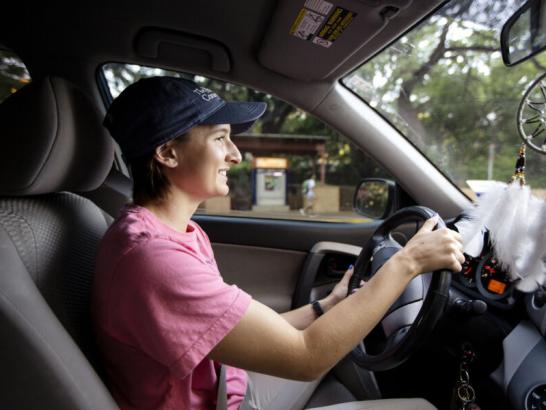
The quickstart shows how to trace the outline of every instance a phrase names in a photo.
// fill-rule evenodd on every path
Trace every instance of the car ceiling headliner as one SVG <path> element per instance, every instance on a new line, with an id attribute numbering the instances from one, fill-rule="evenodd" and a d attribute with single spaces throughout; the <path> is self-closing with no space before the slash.
<path id="1" fill-rule="evenodd" d="M 259 51 L 278 2 L 273 0 L 191 1 L 162 0 L 154 2 L 139 0 L 101 1 L 15 3 L 10 1 L 0 28 L 0 43 L 19 54 L 34 77 L 48 74 L 57 74 L 74 80 L 83 78 L 94 72 L 101 63 L 114 61 L 136 63 L 198 73 L 237 83 L 242 83 L 277 95 L 310 110 L 322 100 L 335 81 L 375 53 L 435 8 L 441 1 L 413 0 L 410 6 L 400 12 L 397 18 L 384 30 L 356 52 L 326 77 L 302 81 L 274 71 L 263 66 L 258 59 Z M 209 39 L 225 48 L 231 62 L 229 72 L 219 72 L 174 58 L 154 58 L 144 57 L 136 52 L 135 40 L 143 28 L 154 28 L 179 32 L 205 39 Z M 284 45 L 279 43 L 276 52 L 282 62 Z M 378 4 L 382 0 L 360 0 L 360 2 Z M 351 4 L 359 0 L 339 0 Z M 309 64 L 302 55 L 302 63 Z"/>

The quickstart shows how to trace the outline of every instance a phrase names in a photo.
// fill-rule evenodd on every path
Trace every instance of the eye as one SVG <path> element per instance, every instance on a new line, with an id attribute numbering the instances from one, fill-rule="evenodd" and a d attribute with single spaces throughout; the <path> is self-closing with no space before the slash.
<path id="1" fill-rule="evenodd" d="M 218 137 L 215 139 L 218 141 L 224 141 L 226 139 L 226 135 L 223 135 Z"/>

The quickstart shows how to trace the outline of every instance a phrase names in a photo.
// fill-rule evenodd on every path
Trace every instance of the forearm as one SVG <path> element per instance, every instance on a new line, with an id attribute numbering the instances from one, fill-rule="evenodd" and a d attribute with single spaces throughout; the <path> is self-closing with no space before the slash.
<path id="1" fill-rule="evenodd" d="M 281 314 L 281 316 L 293 326 L 300 330 L 304 330 L 312 323 L 318 318 L 310 303 L 298 308 Z M 324 312 L 327 312 L 339 302 L 334 296 L 330 294 L 326 297 L 318 301 L 319 302 Z"/>
<path id="2" fill-rule="evenodd" d="M 311 380 L 321 375 L 333 366 L 366 336 L 381 319 L 388 309 L 401 293 L 411 278 L 404 260 L 398 256 L 398 252 L 362 289 L 338 303 L 327 312 L 315 320 L 304 330 L 299 330 L 266 306 L 257 302 L 252 302 L 248 310 L 239 323 L 213 350 L 209 356 L 213 359 L 232 366 L 275 376 L 300 380 Z M 302 312 L 302 316 L 309 318 L 312 311 L 311 306 L 304 306 Z"/>
<path id="3" fill-rule="evenodd" d="M 389 308 L 401 294 L 409 282 L 417 273 L 434 271 L 444 268 L 459 272 L 464 256 L 462 252 L 462 241 L 455 232 L 447 230 L 431 231 L 436 223 L 435 218 L 428 219 L 418 233 L 408 242 L 404 248 L 391 257 L 363 288 L 338 303 L 323 315 L 312 321 L 312 308 L 306 305 L 300 313 L 287 315 L 297 319 L 299 326 L 310 320 L 310 324 L 303 330 L 299 330 L 268 307 L 256 301 L 251 301 L 249 308 L 239 322 L 208 355 L 213 359 L 229 365 L 275 376 L 303 380 L 309 380 L 317 377 L 332 367 L 366 336 L 383 317 Z"/>
<path id="4" fill-rule="evenodd" d="M 333 366 L 366 336 L 378 323 L 392 304 L 398 298 L 414 275 L 411 268 L 402 259 L 388 263 L 359 291 L 337 304 L 326 314 L 317 319 L 302 332 L 306 351 L 309 359 L 305 362 L 312 367 L 307 371 L 312 375 L 319 375 Z"/>

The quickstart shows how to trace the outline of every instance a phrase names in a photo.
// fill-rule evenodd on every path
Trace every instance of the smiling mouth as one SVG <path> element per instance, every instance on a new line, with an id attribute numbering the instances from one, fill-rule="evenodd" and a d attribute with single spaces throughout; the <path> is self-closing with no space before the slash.
<path id="1" fill-rule="evenodd" d="M 228 171 L 227 169 L 223 169 L 219 171 L 219 174 L 223 176 L 227 177 L 227 173 Z"/>

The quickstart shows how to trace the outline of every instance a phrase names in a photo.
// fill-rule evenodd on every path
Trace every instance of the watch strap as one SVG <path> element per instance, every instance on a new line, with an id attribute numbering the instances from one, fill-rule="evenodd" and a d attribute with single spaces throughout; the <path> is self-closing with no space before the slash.
<path id="1" fill-rule="evenodd" d="M 318 300 L 314 300 L 316 301 L 311 302 L 311 305 L 317 317 L 318 317 L 324 314 L 324 311 L 319 301 Z"/>

